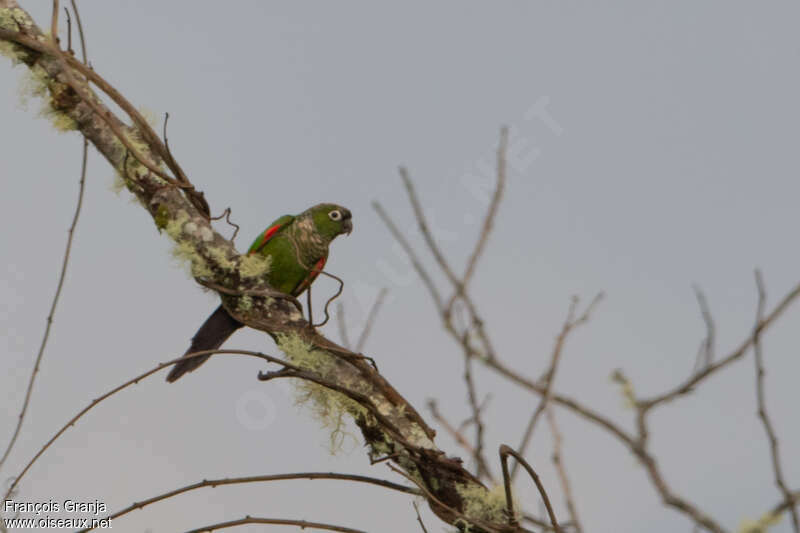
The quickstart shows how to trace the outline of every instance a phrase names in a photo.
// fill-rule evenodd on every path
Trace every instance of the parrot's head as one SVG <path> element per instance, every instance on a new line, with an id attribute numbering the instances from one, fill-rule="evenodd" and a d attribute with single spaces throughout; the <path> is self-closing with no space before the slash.
<path id="1" fill-rule="evenodd" d="M 344 233 L 349 235 L 353 229 L 351 212 L 346 208 L 335 204 L 327 203 L 323 203 L 312 207 L 308 210 L 314 222 L 316 229 L 322 236 L 330 241 L 339 235 Z"/>

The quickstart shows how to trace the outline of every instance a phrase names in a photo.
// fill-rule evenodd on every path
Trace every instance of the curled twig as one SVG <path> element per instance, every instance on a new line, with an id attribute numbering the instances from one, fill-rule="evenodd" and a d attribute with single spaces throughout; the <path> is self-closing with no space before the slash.
<path id="1" fill-rule="evenodd" d="M 234 223 L 230 220 L 230 216 L 232 212 L 231 208 L 227 207 L 222 214 L 216 217 L 212 217 L 209 219 L 213 221 L 218 220 L 224 217 L 227 223 L 231 226 L 235 228 L 234 232 L 230 240 L 233 243 L 241 227 L 238 224 Z"/>
<path id="2" fill-rule="evenodd" d="M 526 470 L 536 485 L 546 509 L 553 528 L 556 533 L 560 533 L 561 529 L 556 518 L 548 496 L 544 487 L 538 475 L 528 462 L 519 454 L 507 445 L 504 444 L 500 446 L 499 452 L 503 474 L 507 508 L 510 525 L 517 525 L 517 521 L 514 514 L 513 501 L 511 491 L 511 481 L 507 463 L 507 459 L 509 455 L 515 458 Z"/>
<path id="3" fill-rule="evenodd" d="M 340 278 L 321 269 L 320 273 L 327 276 L 335 280 L 339 283 L 338 289 L 333 296 L 330 297 L 326 302 L 324 309 L 325 319 L 321 323 L 315 324 L 312 323 L 312 327 L 317 328 L 325 325 L 330 319 L 329 308 L 330 304 L 338 298 L 342 294 L 344 287 L 344 281 Z M 309 313 L 310 311 L 310 295 L 309 297 Z M 310 294 L 310 286 L 309 288 L 309 296 Z"/>

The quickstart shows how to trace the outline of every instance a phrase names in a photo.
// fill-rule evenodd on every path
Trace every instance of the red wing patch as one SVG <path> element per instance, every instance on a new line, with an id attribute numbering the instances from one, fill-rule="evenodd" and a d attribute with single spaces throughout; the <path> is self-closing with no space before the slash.
<path id="1" fill-rule="evenodd" d="M 306 279 L 302 281 L 295 291 L 297 295 L 298 295 L 308 288 L 318 276 L 323 269 L 325 265 L 327 260 L 327 255 L 318 261 L 314 266 Z"/>
<path id="2" fill-rule="evenodd" d="M 254 253 L 260 250 L 275 234 L 284 224 L 277 224 L 267 229 L 263 234 L 262 242 L 249 253 Z"/>

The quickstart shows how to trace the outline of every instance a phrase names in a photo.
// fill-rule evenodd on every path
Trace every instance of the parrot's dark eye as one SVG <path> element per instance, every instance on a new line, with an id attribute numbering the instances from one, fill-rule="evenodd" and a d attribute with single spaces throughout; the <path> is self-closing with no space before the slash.
<path id="1" fill-rule="evenodd" d="M 334 210 L 330 212 L 329 213 L 329 218 L 334 221 L 338 221 L 342 219 L 342 213 L 338 210 Z"/>

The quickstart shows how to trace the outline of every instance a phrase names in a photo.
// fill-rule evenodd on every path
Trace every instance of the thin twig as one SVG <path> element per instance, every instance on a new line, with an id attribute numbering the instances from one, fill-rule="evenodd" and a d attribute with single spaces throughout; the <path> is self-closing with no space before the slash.
<path id="1" fill-rule="evenodd" d="M 330 319 L 329 308 L 330 304 L 338 298 L 342 293 L 345 285 L 343 280 L 339 277 L 322 270 L 318 272 L 338 282 L 339 286 L 335 294 L 328 299 L 324 307 L 324 312 L 325 318 L 320 324 L 313 324 L 311 317 L 311 306 L 310 291 L 311 287 L 308 288 L 309 294 L 308 302 L 309 308 L 309 323 L 315 328 L 324 326 Z"/>
<path id="2" fill-rule="evenodd" d="M 766 405 L 764 380 L 765 376 L 762 347 L 760 339 L 760 325 L 763 321 L 763 316 L 766 299 L 766 292 L 761 272 L 756 269 L 755 277 L 758 293 L 758 307 L 753 336 L 754 355 L 756 375 L 756 392 L 758 411 L 758 416 L 762 421 L 770 446 L 770 452 L 775 482 L 779 490 L 787 501 L 791 501 L 792 495 L 786 484 L 781 464 L 777 434 L 769 416 Z M 796 502 L 788 507 L 795 533 L 800 533 L 800 522 Z"/>
<path id="3" fill-rule="evenodd" d="M 454 427 L 439 411 L 437 402 L 431 398 L 428 402 L 428 407 L 434 420 L 442 426 L 445 430 L 456 442 L 460 446 L 469 453 L 478 466 L 479 471 L 483 470 L 494 484 L 495 480 L 490 470 L 486 464 L 483 455 L 479 455 L 476 450 L 462 432 Z"/>
<path id="4" fill-rule="evenodd" d="M 112 86 L 94 71 L 70 55 L 61 53 L 59 49 L 47 42 L 39 41 L 20 32 L 16 32 L 0 28 L 0 39 L 5 39 L 39 52 L 53 56 L 62 66 L 61 71 L 65 83 L 77 93 L 80 98 L 112 131 L 114 135 L 140 164 L 159 177 L 184 191 L 195 206 L 204 216 L 208 216 L 208 205 L 202 197 L 202 193 L 197 192 L 180 167 L 169 155 L 164 144 L 158 137 L 138 110 L 134 107 Z M 178 177 L 174 178 L 168 175 L 155 165 L 132 144 L 123 130 L 122 125 L 107 109 L 104 110 L 87 88 L 77 83 L 73 77 L 69 67 L 74 68 L 104 92 L 129 115 L 139 132 L 153 150 Z"/>
<path id="5" fill-rule="evenodd" d="M 403 249 L 420 277 L 430 293 L 438 311 L 444 310 L 442 298 L 431 277 L 425 269 L 403 234 L 397 227 L 388 214 L 379 202 L 375 201 L 371 204 L 379 216 L 386 225 L 390 232 Z"/>
<path id="6" fill-rule="evenodd" d="M 420 203 L 407 169 L 401 166 L 398 171 L 405 187 L 421 233 L 428 247 L 442 271 L 454 286 L 459 287 L 461 283 L 441 251 L 430 229 L 425 215 Z"/>
<path id="7" fill-rule="evenodd" d="M 310 284 L 306 291 L 306 298 L 308 317 L 308 323 L 314 327 L 313 313 L 312 302 L 312 292 Z"/>
<path id="8" fill-rule="evenodd" d="M 220 293 L 235 296 L 251 296 L 265 298 L 269 297 L 279 299 L 283 299 L 290 302 L 296 307 L 298 311 L 302 311 L 302 306 L 296 298 L 290 295 L 281 292 L 277 290 L 268 288 L 239 290 L 231 289 L 210 281 L 203 278 L 195 278 L 195 281 L 202 286 L 211 289 Z"/>
<path id="9" fill-rule="evenodd" d="M 367 533 L 365 531 L 330 524 L 300 520 L 252 517 L 248 515 L 241 519 L 217 523 L 188 531 L 187 533 L 202 533 L 250 524 L 260 524 L 279 525 L 296 526 L 302 529 L 307 529 L 307 528 L 346 533 Z"/>
<path id="10" fill-rule="evenodd" d="M 473 414 L 460 423 L 458 427 L 458 431 L 462 431 L 471 425 L 475 423 L 475 418 Z M 478 412 L 481 413 L 484 411 L 492 398 L 491 394 L 487 394 L 482 402 L 478 407 Z"/>
<path id="11" fill-rule="evenodd" d="M 752 343 L 752 335 L 748 335 L 741 345 L 727 356 L 710 364 L 670 391 L 644 400 L 635 398 L 638 434 L 634 436 L 607 417 L 567 396 L 551 393 L 550 401 L 565 407 L 608 431 L 624 443 L 644 467 L 651 481 L 666 506 L 673 508 L 690 517 L 695 523 L 708 530 L 717 533 L 723 532 L 724 528 L 690 501 L 675 494 L 667 484 L 655 459 L 647 447 L 649 434 L 645 419 L 651 409 L 691 392 L 693 388 L 710 376 L 742 357 Z M 474 303 L 465 291 L 459 299 L 463 302 L 471 323 L 470 327 L 482 346 L 474 348 L 462 331 L 457 330 L 447 313 L 447 305 L 443 306 L 434 287 L 431 291 L 437 309 L 442 313 L 445 328 L 463 348 L 466 355 L 479 358 L 483 363 L 511 381 L 538 395 L 544 395 L 547 391 L 545 385 L 533 380 L 510 368 L 498 359 Z M 443 255 L 433 240 L 410 180 L 404 171 L 404 181 L 427 244 L 436 258 L 445 275 L 452 283 L 457 292 L 460 288 Z M 800 295 L 799 284 L 758 324 L 759 330 L 767 329 Z M 425 280 L 431 279 L 419 264 L 413 251 L 388 218 L 382 213 L 384 220 L 392 233 L 412 260 L 415 267 Z"/>
<path id="12" fill-rule="evenodd" d="M 363 351 L 363 347 L 372 329 L 374 322 L 388 292 L 388 288 L 382 288 L 379 293 L 368 314 L 365 325 L 356 343 L 355 352 L 359 353 Z"/>
<path id="13" fill-rule="evenodd" d="M 71 4 L 75 15 L 76 21 L 78 28 L 81 45 L 83 63 L 90 67 L 88 60 L 86 42 L 85 35 L 78 8 L 75 0 L 71 0 Z"/>
<path id="14" fill-rule="evenodd" d="M 302 473 L 279 474 L 204 480 L 193 484 L 184 486 L 162 494 L 137 502 L 113 514 L 106 516 L 102 520 L 111 521 L 131 512 L 184 493 L 207 487 L 214 488 L 228 485 L 289 480 L 318 480 L 322 479 L 351 481 L 376 485 L 417 496 L 421 495 L 420 491 L 410 487 L 385 480 L 366 476 L 328 472 L 308 472 Z M 100 525 L 81 530 L 77 533 L 85 533 L 93 530 Z"/>
<path id="15" fill-rule="evenodd" d="M 500 446 L 499 452 L 503 474 L 507 509 L 509 517 L 509 522 L 512 526 L 518 524 L 515 514 L 511 489 L 511 481 L 507 463 L 507 459 L 509 455 L 513 457 L 522 464 L 534 482 L 540 494 L 541 499 L 545 506 L 551 523 L 553 528 L 556 533 L 560 533 L 561 529 L 556 518 L 548 496 L 544 487 L 538 475 L 528 462 L 519 454 L 507 445 L 504 444 Z"/>
<path id="16" fill-rule="evenodd" d="M 715 324 L 705 295 L 699 287 L 695 285 L 694 289 L 703 320 L 706 326 L 707 333 L 705 338 L 702 343 L 702 348 L 700 353 L 702 354 L 702 365 L 700 365 L 700 357 L 698 357 L 698 363 L 697 368 L 701 368 L 701 366 L 708 366 L 712 363 L 714 358 L 715 338 Z"/>
<path id="17" fill-rule="evenodd" d="M 67 52 L 74 55 L 74 51 L 72 48 L 72 27 L 70 14 L 68 8 L 64 6 L 65 17 L 66 15 L 67 29 Z"/>
<path id="18" fill-rule="evenodd" d="M 88 153 L 88 142 L 84 137 L 83 142 L 81 169 L 78 198 L 71 224 L 68 230 L 68 235 L 57 286 L 46 321 L 46 326 L 32 372 L 30 376 L 23 405 L 12 437 L 0 461 L 1 469 L 15 444 L 20 432 L 30 401 L 36 378 L 39 371 L 44 352 L 47 345 L 54 316 L 66 277 L 75 231 L 82 207 L 84 195 Z"/>
<path id="19" fill-rule="evenodd" d="M 563 436 L 556 422 L 555 414 L 551 405 L 548 406 L 545 412 L 551 432 L 553 440 L 553 452 L 551 457 L 558 475 L 566 504 L 570 518 L 570 524 L 573 530 L 578 533 L 582 533 L 583 529 L 579 519 L 569 479 L 567 474 L 562 455 L 563 441 Z"/>
<path id="20" fill-rule="evenodd" d="M 461 281 L 461 286 L 466 287 L 471 279 L 477 263 L 483 252 L 494 224 L 495 219 L 504 190 L 506 179 L 506 156 L 508 140 L 508 127 L 502 127 L 500 134 L 500 140 L 497 150 L 497 183 L 478 239 L 474 249 L 468 261 L 464 275 Z M 452 297 L 455 299 L 457 294 Z"/>
<path id="21" fill-rule="evenodd" d="M 412 501 L 412 504 L 415 510 L 418 523 L 419 523 L 423 533 L 428 533 L 428 531 L 422 520 L 418 507 L 416 503 L 417 502 Z"/>
<path id="22" fill-rule="evenodd" d="M 59 4 L 59 0 L 53 0 L 53 4 L 51 20 L 51 37 L 55 45 L 58 46 L 59 41 L 58 34 L 58 26 Z"/>
<path id="23" fill-rule="evenodd" d="M 343 346 L 349 350 L 353 348 L 348 335 L 344 305 L 340 301 L 337 305 L 336 315 L 340 338 Z"/>
<path id="24" fill-rule="evenodd" d="M 727 356 L 701 370 L 679 385 L 670 390 L 642 401 L 646 406 L 653 406 L 671 401 L 692 391 L 700 383 L 721 369 L 743 357 L 746 352 L 753 344 L 753 335 L 749 334 L 747 338 L 734 350 Z M 800 295 L 800 284 L 798 284 L 761 320 L 757 326 L 758 331 L 761 332 L 773 324 Z"/>
<path id="25" fill-rule="evenodd" d="M 468 402 L 473 413 L 471 418 L 475 426 L 475 446 L 473 454 L 477 465 L 477 474 L 478 478 L 487 477 L 492 479 L 493 475 L 484 456 L 484 439 L 485 427 L 481 415 L 475 381 L 473 377 L 472 368 L 473 359 L 472 355 L 469 351 L 465 351 L 463 376 L 467 391 Z M 465 344 L 469 341 L 465 338 L 464 342 Z"/>
<path id="26" fill-rule="evenodd" d="M 786 498 L 782 501 L 773 507 L 770 512 L 773 516 L 777 516 L 784 512 L 792 506 L 800 503 L 800 490 L 790 493 L 790 497 Z"/>
<path id="27" fill-rule="evenodd" d="M 594 308 L 604 297 L 603 293 L 599 293 L 586 308 L 583 314 L 576 318 L 576 312 L 579 301 L 577 296 L 573 297 L 565 320 L 560 333 L 557 337 L 552 353 L 549 367 L 543 378 L 544 384 L 544 390 L 539 403 L 528 423 L 519 447 L 519 453 L 523 454 L 527 448 L 533 435 L 536 424 L 551 399 L 554 380 L 565 342 L 570 333 L 576 328 L 588 322 Z M 512 468 L 511 475 L 512 481 L 517 474 L 520 463 L 516 462 Z"/>
<path id="28" fill-rule="evenodd" d="M 7 490 L 4 500 L 8 498 L 31 467 L 55 441 L 81 418 L 100 403 L 113 395 L 166 368 L 183 361 L 187 358 L 221 354 L 236 355 L 244 355 L 258 358 L 292 369 L 301 370 L 300 368 L 286 361 L 258 352 L 243 350 L 203 350 L 160 364 L 112 389 L 90 402 L 88 406 L 82 409 L 57 431 L 39 450 L 14 479 Z"/>

